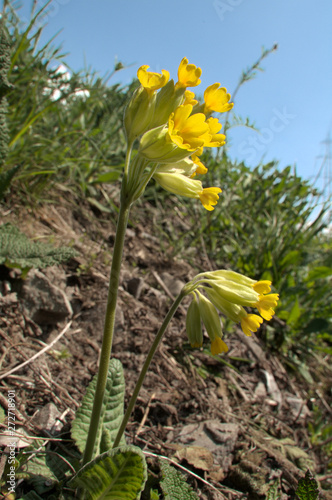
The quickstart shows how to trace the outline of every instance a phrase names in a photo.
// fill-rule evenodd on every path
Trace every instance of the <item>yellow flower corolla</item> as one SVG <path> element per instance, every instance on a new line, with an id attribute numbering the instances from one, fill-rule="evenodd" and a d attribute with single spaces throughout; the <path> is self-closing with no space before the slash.
<path id="1" fill-rule="evenodd" d="M 201 68 L 196 67 L 194 64 L 189 64 L 188 59 L 184 57 L 181 62 L 178 69 L 178 81 L 175 87 L 178 88 L 195 87 L 201 83 L 200 77 L 202 72 Z"/>
<path id="2" fill-rule="evenodd" d="M 186 90 L 184 94 L 184 101 L 182 104 L 184 105 L 189 104 L 193 106 L 195 106 L 198 102 L 195 98 L 195 93 L 191 91 L 187 90 Z"/>
<path id="3" fill-rule="evenodd" d="M 241 320 L 241 326 L 243 331 L 247 336 L 251 336 L 251 332 L 256 332 L 260 326 L 263 322 L 263 320 L 260 316 L 253 314 L 248 314 L 243 318 Z"/>
<path id="4" fill-rule="evenodd" d="M 180 148 L 190 151 L 194 151 L 205 144 L 209 140 L 211 136 L 209 133 L 210 128 L 203 113 L 199 113 L 192 115 L 191 114 L 193 106 L 189 104 L 185 105 L 180 105 L 170 116 L 168 122 L 168 135 L 170 140 Z"/>
<path id="5" fill-rule="evenodd" d="M 255 291 L 259 294 L 266 294 L 270 292 L 271 290 L 271 286 L 272 282 L 268 280 L 264 280 L 253 283 L 252 285 Z"/>
<path id="6" fill-rule="evenodd" d="M 149 67 L 148 65 L 144 65 L 139 68 L 137 72 L 137 76 L 142 86 L 150 93 L 152 93 L 157 90 L 165 86 L 169 79 L 170 75 L 168 71 L 162 69 L 162 74 L 146 71 Z"/>
<path id="7" fill-rule="evenodd" d="M 279 295 L 277 294 L 270 294 L 266 295 L 261 295 L 259 296 L 259 300 L 255 305 L 262 317 L 268 321 L 272 318 L 275 313 L 274 309 L 277 305 L 279 299 Z"/>
<path id="8" fill-rule="evenodd" d="M 200 174 L 205 174 L 208 170 L 205 166 L 200 160 L 197 154 L 196 153 L 191 156 L 192 161 L 195 163 L 195 164 L 197 168 L 196 169 L 193 175 Z"/>
<path id="9" fill-rule="evenodd" d="M 214 207 L 217 203 L 219 198 L 219 194 L 223 191 L 220 188 L 216 187 L 209 187 L 203 189 L 199 196 L 201 202 L 206 210 L 210 211 L 214 211 Z"/>
<path id="10" fill-rule="evenodd" d="M 173 172 L 168 172 L 165 170 L 157 170 L 153 177 L 164 189 L 174 194 L 191 198 L 201 199 L 200 200 L 205 209 L 212 211 L 217 203 L 221 189 L 217 187 L 203 188 L 201 181 L 195 180 L 175 171 Z"/>
<path id="11" fill-rule="evenodd" d="M 228 347 L 226 343 L 219 337 L 216 337 L 211 343 L 211 353 L 212 355 L 216 355 L 224 352 L 228 352 Z"/>
<path id="12" fill-rule="evenodd" d="M 197 280 L 197 288 L 202 288 L 213 305 L 218 310 L 232 321 L 236 323 L 241 323 L 242 330 L 247 335 L 251 335 L 251 332 L 256 332 L 263 322 L 263 318 L 268 321 L 272 319 L 279 299 L 279 295 L 271 293 L 271 281 L 265 280 L 257 281 L 235 272 L 228 270 L 221 270 L 198 274 L 193 282 L 194 285 Z M 260 316 L 256 314 L 250 314 L 245 310 L 244 306 L 258 309 Z"/>
<path id="13" fill-rule="evenodd" d="M 207 114 L 211 113 L 214 111 L 219 113 L 228 111 L 233 108 L 234 103 L 229 103 L 231 96 L 227 91 L 226 88 L 219 88 L 221 84 L 220 83 L 216 83 L 206 88 L 204 95 L 204 113 Z"/>
<path id="14" fill-rule="evenodd" d="M 211 137 L 210 141 L 205 143 L 206 148 L 207 147 L 219 147 L 225 144 L 225 142 L 226 138 L 224 134 L 218 134 L 222 127 L 220 123 L 217 118 L 210 118 L 206 120 L 206 122 L 209 126 L 209 130 Z"/>

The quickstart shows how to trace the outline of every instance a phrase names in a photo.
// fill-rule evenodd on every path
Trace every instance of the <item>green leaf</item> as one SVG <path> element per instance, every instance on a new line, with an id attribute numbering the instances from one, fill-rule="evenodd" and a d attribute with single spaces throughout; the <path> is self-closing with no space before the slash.
<path id="1" fill-rule="evenodd" d="M 295 324 L 300 316 L 301 314 L 301 309 L 299 305 L 298 299 L 296 297 L 296 300 L 290 312 L 289 316 L 287 320 L 287 324 Z"/>
<path id="2" fill-rule="evenodd" d="M 147 476 L 147 469 L 144 455 L 139 448 L 131 446 L 126 446 L 106 452 L 84 466 L 69 483 L 70 487 L 74 487 L 82 489 L 85 493 L 84 500 L 134 500 L 140 498 L 140 492 L 143 491 Z"/>
<path id="3" fill-rule="evenodd" d="M 115 438 L 121 423 L 124 411 L 124 401 L 125 385 L 122 365 L 119 360 L 112 358 L 110 363 L 100 421 L 95 447 L 94 457 L 102 452 L 108 450 Z M 93 379 L 88 387 L 80 408 L 77 410 L 76 417 L 72 425 L 72 436 L 75 441 L 78 448 L 83 453 L 85 448 L 90 422 L 97 379 L 97 374 Z M 123 437 L 120 444 L 125 444 Z"/>
<path id="4" fill-rule="evenodd" d="M 40 243 L 36 243 L 32 241 L 27 237 L 16 227 L 9 224 L 0 225 L 0 264 L 4 264 L 8 267 L 16 267 L 21 269 L 32 268 L 44 268 L 52 265 L 56 265 L 71 258 L 76 254 L 75 250 L 69 247 L 62 247 L 56 248 L 51 245 Z"/>
<path id="5" fill-rule="evenodd" d="M 319 495 L 318 485 L 317 482 L 311 474 L 309 470 L 306 471 L 305 477 L 299 480 L 298 487 L 295 492 L 300 500 L 314 500 L 318 499 Z"/>
<path id="6" fill-rule="evenodd" d="M 166 461 L 160 460 L 160 464 L 163 478 L 160 484 L 166 500 L 172 500 L 176 499 L 187 500 L 199 500 L 199 498 L 192 488 L 187 484 L 184 476 L 173 467 L 169 465 Z"/>
<path id="7" fill-rule="evenodd" d="M 154 490 L 151 490 L 150 493 L 150 500 L 158 500 L 160 499 L 160 495 L 159 495 L 158 491 Z"/>
<path id="8" fill-rule="evenodd" d="M 318 279 L 323 279 L 328 277 L 332 275 L 332 268 L 324 266 L 320 266 L 313 269 L 309 272 L 307 279 L 307 281 L 314 281 Z"/>
<path id="9" fill-rule="evenodd" d="M 33 485 L 34 490 L 38 493 L 42 494 L 52 489 L 55 483 L 57 483 L 57 479 L 53 473 L 50 469 L 47 464 L 47 459 L 45 449 L 44 447 L 40 448 L 42 441 L 36 440 L 32 446 L 32 450 L 36 452 L 24 467 L 25 472 L 29 474 L 28 482 Z"/>
<path id="10" fill-rule="evenodd" d="M 299 263 L 300 259 L 301 256 L 299 251 L 297 250 L 291 250 L 293 251 L 289 251 L 285 257 L 284 257 L 280 263 L 281 268 L 282 267 L 286 267 L 288 265 L 294 265 L 298 263 Z"/>
<path id="11" fill-rule="evenodd" d="M 102 183 L 109 183 L 114 182 L 119 179 L 121 171 L 119 169 L 115 169 L 107 172 L 98 176 L 94 181 L 93 179 L 93 184 Z"/>

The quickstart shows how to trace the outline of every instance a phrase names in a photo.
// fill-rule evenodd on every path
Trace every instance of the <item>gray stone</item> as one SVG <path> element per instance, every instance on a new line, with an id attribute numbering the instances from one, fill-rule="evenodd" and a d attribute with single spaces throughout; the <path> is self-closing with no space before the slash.
<path id="1" fill-rule="evenodd" d="M 40 325 L 51 324 L 56 324 L 73 315 L 73 312 L 70 303 L 64 291 L 54 284 L 39 270 L 30 270 L 28 277 L 24 282 L 21 294 L 23 304 L 30 318 L 36 323 Z"/>
<path id="2" fill-rule="evenodd" d="M 181 443 L 188 446 L 193 446 L 205 448 L 212 453 L 216 462 L 221 466 L 224 471 L 227 471 L 231 464 L 233 459 L 232 453 L 235 447 L 239 432 L 239 427 L 237 424 L 229 423 L 222 423 L 218 420 L 209 420 L 196 424 L 190 424 L 182 428 L 179 435 L 172 442 Z"/>

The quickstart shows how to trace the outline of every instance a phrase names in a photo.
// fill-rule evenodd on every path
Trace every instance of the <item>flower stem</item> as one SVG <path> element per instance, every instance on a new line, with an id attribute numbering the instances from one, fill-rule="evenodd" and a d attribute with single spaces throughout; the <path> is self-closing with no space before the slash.
<path id="1" fill-rule="evenodd" d="M 116 307 L 120 273 L 123 251 L 125 234 L 129 217 L 130 203 L 122 201 L 119 212 L 113 255 L 109 286 L 103 338 L 99 363 L 98 375 L 94 400 L 86 446 L 83 458 L 83 465 L 92 460 L 99 424 L 106 384 L 112 347 Z"/>
<path id="2" fill-rule="evenodd" d="M 118 447 L 128 422 L 132 411 L 134 407 L 140 390 L 143 384 L 147 371 L 148 370 L 153 357 L 159 345 L 163 335 L 168 325 L 186 293 L 183 289 L 173 303 L 173 304 L 165 318 L 156 336 L 145 361 L 140 374 L 133 393 L 129 402 L 128 406 L 117 435 L 113 444 L 113 448 Z"/>

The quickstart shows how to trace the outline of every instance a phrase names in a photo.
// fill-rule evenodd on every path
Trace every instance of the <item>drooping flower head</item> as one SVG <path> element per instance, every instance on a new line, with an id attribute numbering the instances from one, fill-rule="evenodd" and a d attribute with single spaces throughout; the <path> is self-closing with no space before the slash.
<path id="1" fill-rule="evenodd" d="M 204 175 L 208 170 L 199 158 L 206 147 L 221 147 L 225 142 L 225 135 L 219 133 L 222 126 L 217 119 L 210 116 L 212 109 L 219 109 L 215 102 L 219 104 L 225 100 L 224 89 L 219 89 L 220 83 L 207 89 L 205 103 L 199 104 L 193 92 L 186 89 L 190 87 L 195 87 L 200 84 L 201 69 L 189 63 L 187 58 L 183 58 L 178 69 L 178 80 L 176 84 L 169 77 L 169 73 L 164 69 L 160 74 L 148 71 L 149 66 L 145 65 L 139 68 L 137 75 L 141 85 L 125 113 L 125 123 L 128 141 L 132 145 L 139 136 L 138 155 L 144 161 L 139 163 L 146 169 L 129 169 L 130 176 L 139 171 L 143 178 L 137 181 L 128 179 L 128 186 L 135 186 L 136 193 L 142 193 L 145 188 L 143 184 L 153 177 L 166 189 L 174 193 L 199 199 L 206 209 L 212 211 L 217 203 L 221 189 L 217 187 L 203 188 L 201 181 L 192 179 L 196 174 Z M 189 169 L 192 173 L 184 172 L 182 168 L 178 169 L 173 165 L 191 157 L 194 167 Z M 164 172 L 159 169 L 160 164 L 172 165 L 172 171 Z"/>
<path id="2" fill-rule="evenodd" d="M 273 317 L 279 298 L 279 294 L 269 293 L 271 290 L 271 282 L 267 280 L 257 281 L 235 272 L 227 270 L 221 270 L 212 272 L 202 273 L 196 276 L 194 280 L 188 284 L 188 293 L 195 294 L 201 299 L 202 294 L 198 290 L 202 290 L 206 295 L 204 303 L 208 301 L 218 310 L 232 321 L 236 323 L 240 323 L 244 333 L 248 336 L 259 329 L 263 322 L 263 318 L 268 321 Z M 246 311 L 245 307 L 257 308 L 260 315 Z M 215 316 L 215 312 L 211 314 Z"/>

